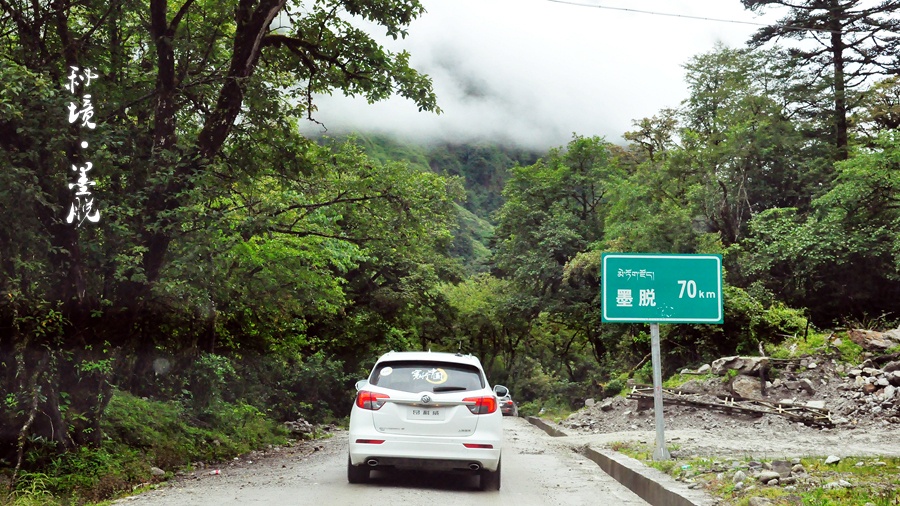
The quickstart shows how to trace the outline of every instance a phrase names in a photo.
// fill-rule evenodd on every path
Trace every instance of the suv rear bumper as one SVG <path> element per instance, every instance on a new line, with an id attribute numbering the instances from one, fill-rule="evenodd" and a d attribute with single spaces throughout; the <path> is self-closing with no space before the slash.
<path id="1" fill-rule="evenodd" d="M 369 465 L 374 467 L 387 466 L 409 469 L 449 470 L 464 469 L 474 470 L 481 469 L 495 471 L 500 461 L 501 441 L 474 437 L 458 438 L 448 438 L 444 441 L 436 441 L 434 437 L 392 436 L 382 434 L 361 436 L 351 434 L 349 454 L 351 465 Z M 356 439 L 370 438 L 384 440 L 382 444 L 357 443 Z M 463 444 L 490 445 L 492 448 L 469 448 Z"/>

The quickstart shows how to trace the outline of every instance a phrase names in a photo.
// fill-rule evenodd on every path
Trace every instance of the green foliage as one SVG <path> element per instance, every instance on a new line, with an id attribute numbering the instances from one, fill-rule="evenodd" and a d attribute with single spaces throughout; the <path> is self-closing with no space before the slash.
<path id="1" fill-rule="evenodd" d="M 894 311 L 887 301 L 899 294 L 900 286 L 896 259 L 900 250 L 897 245 L 898 215 L 892 204 L 900 184 L 896 170 L 900 165 L 900 140 L 895 134 L 883 134 L 876 142 L 874 148 L 858 152 L 849 160 L 838 165 L 838 174 L 833 188 L 813 202 L 814 212 L 806 216 L 787 209 L 759 214 L 751 224 L 751 236 L 738 253 L 735 274 L 742 279 L 758 279 L 773 293 L 790 305 L 810 308 L 810 318 L 824 326 L 835 322 L 836 318 L 859 319 L 869 314 L 884 314 Z"/>
<path id="2" fill-rule="evenodd" d="M 690 93 L 683 109 L 684 127 L 680 134 L 684 149 L 671 155 L 667 162 L 679 186 L 675 189 L 687 198 L 685 205 L 705 221 L 699 224 L 719 233 L 722 243 L 727 246 L 737 242 L 747 233 L 747 225 L 755 214 L 768 209 L 786 207 L 807 208 L 811 197 L 822 193 L 821 182 L 828 177 L 827 166 L 817 162 L 829 152 L 820 143 L 808 141 L 816 138 L 817 125 L 812 121 L 797 121 L 790 118 L 808 102 L 808 96 L 800 94 L 798 90 L 812 91 L 816 88 L 803 80 L 807 77 L 796 72 L 789 55 L 778 49 L 765 50 L 733 49 L 717 45 L 713 51 L 693 57 L 685 66 Z"/>
<path id="3" fill-rule="evenodd" d="M 181 404 L 171 401 L 153 401 L 139 398 L 124 392 L 116 391 L 108 405 L 102 425 L 103 439 L 98 448 L 82 447 L 73 452 L 54 455 L 42 471 L 24 470 L 10 497 L 12 505 L 41 504 L 79 504 L 104 500 L 132 490 L 135 485 L 157 482 L 162 478 L 152 476 L 150 466 L 157 466 L 172 474 L 179 468 L 198 461 L 211 463 L 226 460 L 267 444 L 282 444 L 286 441 L 281 426 L 270 421 L 257 409 L 242 403 L 217 403 L 208 422 L 200 426 L 192 424 L 193 419 Z"/>
<path id="4" fill-rule="evenodd" d="M 188 401 L 192 412 L 197 416 L 203 416 L 213 404 L 221 402 L 226 385 L 235 381 L 236 372 L 230 360 L 226 357 L 212 354 L 204 353 L 192 363 L 186 385 L 187 391 L 190 395 Z"/>
<path id="5" fill-rule="evenodd" d="M 573 407 L 558 399 L 552 399 L 544 401 L 534 401 L 523 403 L 518 406 L 520 416 L 536 416 L 557 421 L 557 422 L 566 418 L 573 412 Z"/>
<path id="6" fill-rule="evenodd" d="M 596 274 L 597 256 L 578 256 L 591 253 L 604 234 L 604 219 L 608 212 L 608 191 L 623 174 L 613 157 L 611 145 L 599 137 L 589 138 L 575 135 L 565 148 L 552 149 L 547 157 L 530 166 L 513 168 L 511 177 L 504 190 L 506 201 L 497 213 L 496 245 L 496 263 L 501 276 L 514 282 L 516 290 L 523 294 L 522 301 L 528 320 L 534 321 L 539 317 L 551 325 L 566 327 L 566 332 L 550 331 L 548 335 L 562 354 L 555 360 L 559 366 L 568 369 L 572 380 L 575 370 L 566 364 L 572 361 L 571 351 L 587 342 L 598 360 L 606 353 L 605 344 L 598 334 L 598 296 L 599 278 Z"/>
<path id="7" fill-rule="evenodd" d="M 280 439 L 276 422 L 298 418 L 327 423 L 347 415 L 352 384 L 380 352 L 392 349 L 461 349 L 480 355 L 493 382 L 510 386 L 524 413 L 561 416 L 587 398 L 622 391 L 624 376 L 650 349 L 645 325 L 601 325 L 599 317 L 600 256 L 603 251 L 722 252 L 726 257 L 725 324 L 663 326 L 664 367 L 673 369 L 783 341 L 824 347 L 807 322 L 860 321 L 867 315 L 888 313 L 900 293 L 897 199 L 900 139 L 884 132 L 835 168 L 823 133 L 832 129 L 820 115 L 822 92 L 783 51 L 716 48 L 687 62 L 689 97 L 681 107 L 635 123 L 628 149 L 580 135 L 541 158 L 528 150 L 484 144 L 422 147 L 373 135 L 312 142 L 298 134 L 298 123 L 315 115 L 314 96 L 335 91 L 376 101 L 399 93 L 423 110 L 440 112 L 429 78 L 409 66 L 410 54 L 389 51 L 359 27 L 378 28 L 397 39 L 425 9 L 418 0 L 315 2 L 275 31 L 250 32 L 255 3 L 235 16 L 237 1 L 189 3 L 175 16 L 136 4 L 117 9 L 89 0 L 76 6 L 36 3 L 26 12 L 11 3 L 0 21 L 0 163 L 0 326 L 11 338 L 0 340 L 0 427 L 22 427 L 29 414 L 45 415 L 27 436 L 25 468 L 15 490 L 20 501 L 42 501 L 48 493 L 101 498 L 146 478 L 141 460 L 169 468 L 192 461 L 219 459 Z M 70 199 L 67 166 L 80 162 L 73 148 L 82 135 L 65 122 L 67 69 L 75 64 L 96 68 L 97 117 L 104 121 L 89 137 L 103 219 L 94 226 L 74 229 L 60 223 Z M 893 82 L 885 81 L 870 93 L 862 121 L 891 131 Z M 0 463 L 15 460 L 18 434 L 0 432 Z M 861 351 L 846 339 L 840 349 L 849 358 Z M 649 361 L 634 376 L 650 383 Z M 83 13 L 109 12 L 99 21 Z"/>
<path id="8" fill-rule="evenodd" d="M 612 397 L 618 395 L 623 391 L 624 387 L 623 383 L 617 379 L 613 379 L 604 385 L 603 392 L 604 397 Z"/>
<path id="9" fill-rule="evenodd" d="M 663 384 L 664 388 L 671 388 L 676 389 L 690 381 L 704 381 L 717 377 L 710 373 L 702 375 L 690 374 L 682 374 L 678 373 L 664 379 Z"/>
<path id="10" fill-rule="evenodd" d="M 156 401 L 140 399 L 124 392 L 116 392 L 107 408 L 103 424 L 103 434 L 119 448 L 131 448 L 141 452 L 155 465 L 164 469 L 171 469 L 198 461 L 209 462 L 220 461 L 268 444 L 278 444 L 285 442 L 283 429 L 265 416 L 263 412 L 247 404 L 219 402 L 213 406 L 207 421 L 203 426 L 191 425 L 192 418 L 181 404 L 171 401 Z"/>
<path id="11" fill-rule="evenodd" d="M 819 102 L 820 115 L 833 121 L 832 127 L 828 129 L 836 149 L 837 159 L 845 159 L 848 152 L 848 114 L 853 108 L 853 99 L 858 89 L 869 87 L 870 83 L 866 78 L 874 74 L 891 75 L 897 72 L 893 34 L 895 24 L 893 18 L 900 8 L 895 2 L 885 2 L 863 8 L 857 3 L 823 3 L 815 1 L 769 0 L 742 0 L 744 7 L 759 12 L 764 12 L 773 7 L 778 8 L 785 15 L 775 24 L 759 29 L 749 43 L 757 47 L 773 40 L 780 42 L 793 39 L 798 41 L 790 50 L 795 59 L 795 73 L 813 76 L 833 91 L 827 95 L 832 101 L 829 107 Z M 833 30 L 831 36 L 821 37 L 815 31 L 795 30 L 795 26 L 823 26 Z"/>
<path id="12" fill-rule="evenodd" d="M 352 398 L 350 388 L 355 381 L 363 377 L 365 373 L 352 371 L 343 361 L 320 352 L 307 357 L 284 359 L 267 355 L 243 357 L 237 365 L 241 379 L 231 386 L 235 396 L 245 400 L 274 420 L 284 422 L 302 418 L 312 423 L 329 423 L 349 415 Z"/>

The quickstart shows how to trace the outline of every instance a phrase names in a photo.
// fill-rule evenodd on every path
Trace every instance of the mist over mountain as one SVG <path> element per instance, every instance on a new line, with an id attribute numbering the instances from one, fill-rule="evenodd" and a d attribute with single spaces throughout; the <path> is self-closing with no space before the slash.
<path id="1" fill-rule="evenodd" d="M 423 0 L 427 12 L 410 25 L 408 37 L 382 40 L 391 51 L 409 51 L 411 66 L 432 78 L 442 114 L 420 113 L 413 102 L 396 97 L 370 105 L 363 97 L 348 97 L 341 94 L 314 96 L 316 123 L 302 124 L 305 134 L 345 134 L 352 131 L 391 136 L 418 143 L 470 144 L 488 142 L 539 150 L 566 144 L 573 133 L 601 136 L 614 143 L 622 143 L 622 134 L 632 128 L 632 122 L 658 113 L 661 109 L 677 107 L 687 96 L 683 65 L 693 56 L 710 51 L 718 43 L 741 47 L 758 27 L 752 23 L 760 20 L 737 0 L 643 0 L 638 7 L 632 0 L 608 0 L 602 7 L 536 0 Z"/>

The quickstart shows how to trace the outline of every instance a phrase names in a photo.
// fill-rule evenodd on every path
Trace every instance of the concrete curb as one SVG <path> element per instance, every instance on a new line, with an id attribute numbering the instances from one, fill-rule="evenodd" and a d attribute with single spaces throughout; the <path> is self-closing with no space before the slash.
<path id="1" fill-rule="evenodd" d="M 538 417 L 533 416 L 525 417 L 527 421 L 545 431 L 549 435 L 555 437 L 565 437 L 569 435 L 542 419 Z"/>
<path id="2" fill-rule="evenodd" d="M 587 447 L 582 452 L 585 456 L 597 464 L 606 473 L 653 506 L 714 506 L 717 501 L 701 491 L 689 489 L 682 483 L 676 481 L 671 477 L 632 458 L 613 451 L 601 450 Z M 527 421 L 540 428 L 553 437 L 564 437 L 568 435 L 557 427 L 537 417 L 526 417 Z"/>

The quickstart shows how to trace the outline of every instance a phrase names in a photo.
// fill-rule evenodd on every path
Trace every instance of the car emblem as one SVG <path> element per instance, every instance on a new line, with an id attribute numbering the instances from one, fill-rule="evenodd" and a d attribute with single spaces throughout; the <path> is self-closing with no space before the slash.
<path id="1" fill-rule="evenodd" d="M 423 404 L 427 404 L 431 402 L 432 398 L 428 395 L 426 394 L 422 396 L 421 401 Z"/>

